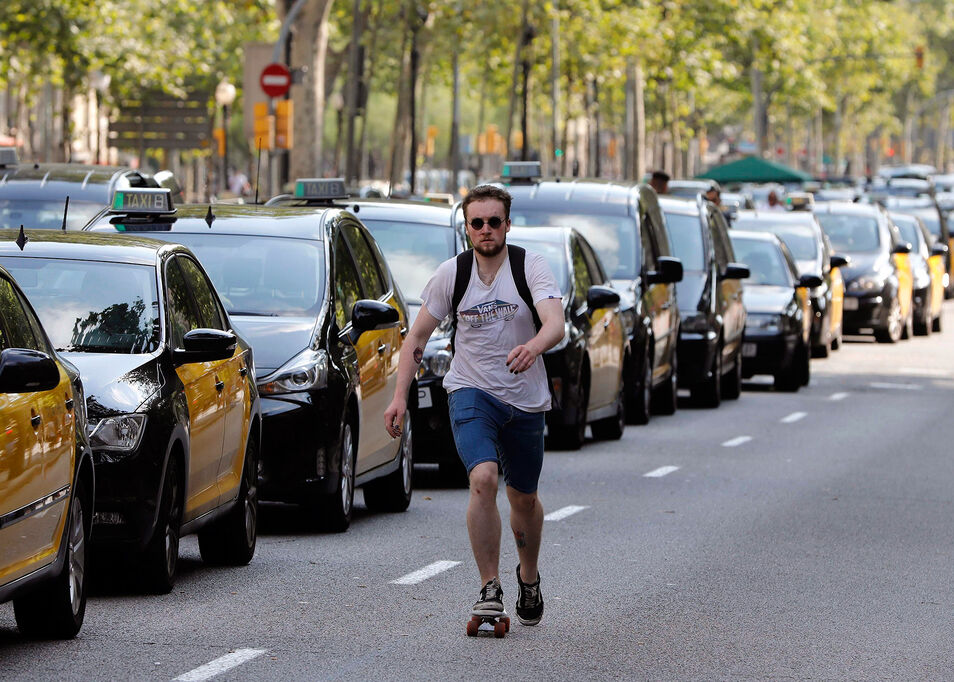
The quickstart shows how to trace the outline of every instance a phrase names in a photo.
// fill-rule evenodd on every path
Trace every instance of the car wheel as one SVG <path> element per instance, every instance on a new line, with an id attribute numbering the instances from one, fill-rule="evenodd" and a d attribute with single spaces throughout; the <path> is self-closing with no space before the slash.
<path id="1" fill-rule="evenodd" d="M 741 350 L 736 352 L 734 364 L 734 369 L 728 374 L 723 377 L 722 384 L 722 398 L 729 400 L 735 400 L 740 397 L 742 390 L 742 363 Z"/>
<path id="2" fill-rule="evenodd" d="M 645 351 L 640 365 L 632 370 L 632 376 L 630 396 L 627 402 L 627 421 L 632 424 L 643 425 L 648 423 L 651 415 L 652 379 L 652 362 L 649 353 L 651 339 L 647 339 Z"/>
<path id="3" fill-rule="evenodd" d="M 804 348 L 798 362 L 799 372 L 798 371 L 800 386 L 808 386 L 811 378 L 811 354 L 808 348 Z"/>
<path id="4" fill-rule="evenodd" d="M 619 440 L 622 436 L 625 428 L 626 418 L 626 410 L 625 401 L 626 393 L 625 388 L 621 385 L 617 401 L 617 410 L 614 416 L 595 421 L 591 425 L 592 434 L 595 439 L 604 440 Z"/>
<path id="5" fill-rule="evenodd" d="M 87 592 L 87 577 L 88 555 L 87 530 L 90 526 L 89 510 L 84 507 L 85 485 L 80 481 L 74 490 L 67 521 L 66 554 L 64 564 L 58 575 L 40 590 L 14 600 L 14 612 L 16 621 L 21 633 L 26 637 L 48 639 L 71 639 L 78 633 L 84 620 Z"/>
<path id="6" fill-rule="evenodd" d="M 352 517 L 353 507 L 355 473 L 354 469 L 356 446 L 351 423 L 346 414 L 340 441 L 339 464 L 340 477 L 337 490 L 323 497 L 319 505 L 319 521 L 323 529 L 332 532 L 344 532 L 349 528 Z"/>
<path id="7" fill-rule="evenodd" d="M 585 376 L 581 375 L 580 380 L 577 384 L 576 411 L 576 420 L 570 424 L 555 425 L 549 429 L 549 434 L 547 440 L 547 445 L 550 449 L 569 450 L 579 450 L 585 442 L 586 420 L 588 408 L 588 392 L 585 382 Z"/>
<path id="8" fill-rule="evenodd" d="M 183 505 L 182 485 L 179 471 L 180 463 L 175 456 L 169 460 L 164 481 L 158 522 L 143 557 L 144 569 L 143 575 L 147 588 L 154 593 L 163 594 L 170 592 L 174 584 L 179 551 L 180 534 Z"/>
<path id="9" fill-rule="evenodd" d="M 247 565 L 254 556 L 257 539 L 258 498 L 257 491 L 258 467 L 258 444 L 251 433 L 246 449 L 239 495 L 232 508 L 224 518 L 199 532 L 198 541 L 201 557 L 207 563 L 217 565 Z"/>
<path id="10" fill-rule="evenodd" d="M 398 449 L 398 468 L 393 472 L 364 486 L 363 491 L 365 503 L 369 510 L 384 512 L 404 512 L 408 507 L 412 498 L 413 484 L 413 446 L 410 413 L 406 410 L 404 418 L 404 425 L 401 442 Z"/>
<path id="11" fill-rule="evenodd" d="M 942 330 L 941 313 L 933 320 L 932 327 L 932 332 L 941 332 Z"/>
<path id="12" fill-rule="evenodd" d="M 678 404 L 678 379 L 677 356 L 674 351 L 671 356 L 671 365 L 668 379 L 659 387 L 654 391 L 653 400 L 653 408 L 655 413 L 663 415 L 671 415 L 676 412 Z"/>
<path id="13" fill-rule="evenodd" d="M 691 399 L 694 404 L 701 407 L 715 408 L 720 405 L 722 394 L 722 347 L 720 343 L 715 350 L 710 371 L 711 376 L 701 383 L 691 389 Z"/>
<path id="14" fill-rule="evenodd" d="M 895 296 L 892 300 L 888 315 L 887 324 L 885 328 L 875 330 L 875 336 L 877 341 L 883 343 L 895 343 L 900 340 L 904 323 L 902 319 L 899 299 Z"/>
<path id="15" fill-rule="evenodd" d="M 931 307 L 930 296 L 926 297 L 921 309 L 920 319 L 916 320 L 913 325 L 913 334 L 919 336 L 927 336 L 931 334 L 932 328 L 932 320 L 930 311 Z"/>
<path id="16" fill-rule="evenodd" d="M 777 390 L 788 392 L 793 392 L 798 391 L 802 384 L 802 376 L 803 372 L 802 359 L 802 354 L 808 354 L 804 344 L 800 344 L 793 354 L 788 365 L 780 369 L 774 376 L 774 385 Z"/>
<path id="17" fill-rule="evenodd" d="M 839 328 L 838 334 L 832 336 L 831 345 L 831 350 L 837 350 L 841 347 L 842 339 L 842 332 Z"/>
<path id="18" fill-rule="evenodd" d="M 901 339 L 903 340 L 907 340 L 913 337 L 913 310 L 910 310 L 908 316 L 904 321 L 902 326 Z"/>

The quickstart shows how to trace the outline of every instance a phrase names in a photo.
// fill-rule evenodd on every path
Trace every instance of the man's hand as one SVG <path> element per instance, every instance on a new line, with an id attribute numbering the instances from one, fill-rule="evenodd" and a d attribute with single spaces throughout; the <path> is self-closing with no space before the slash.
<path id="1" fill-rule="evenodd" d="M 392 438 L 397 438 L 401 436 L 402 432 L 402 427 L 407 407 L 406 400 L 402 400 L 396 396 L 386 410 L 384 415 L 385 429 Z"/>
<path id="2" fill-rule="evenodd" d="M 532 366 L 539 354 L 533 348 L 529 343 L 520 345 L 511 350 L 505 363 L 512 374 L 518 374 L 527 370 Z"/>

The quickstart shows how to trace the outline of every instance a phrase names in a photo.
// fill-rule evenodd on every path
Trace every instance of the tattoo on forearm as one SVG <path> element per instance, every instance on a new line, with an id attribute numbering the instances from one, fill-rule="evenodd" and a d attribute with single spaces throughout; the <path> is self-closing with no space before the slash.
<path id="1" fill-rule="evenodd" d="M 422 361 L 423 357 L 423 348 L 418 347 L 413 350 L 413 357 L 415 364 L 419 365 Z"/>
<path id="2" fill-rule="evenodd" d="M 523 531 L 514 531 L 516 546 L 519 548 L 523 548 L 527 546 L 526 537 Z"/>

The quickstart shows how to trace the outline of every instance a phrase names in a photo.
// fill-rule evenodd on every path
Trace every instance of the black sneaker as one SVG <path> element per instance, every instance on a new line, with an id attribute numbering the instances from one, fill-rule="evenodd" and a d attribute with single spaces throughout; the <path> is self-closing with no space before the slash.
<path id="1" fill-rule="evenodd" d="M 524 625 L 532 626 L 540 622 L 543 614 L 544 604 L 540 587 L 540 576 L 538 571 L 537 580 L 533 583 L 524 583 L 520 576 L 520 566 L 518 565 L 516 571 L 519 593 L 515 608 L 518 619 Z"/>
<path id="2" fill-rule="evenodd" d="M 484 585 L 480 593 L 480 599 L 473 605 L 472 614 L 479 616 L 484 615 L 493 616 L 502 613 L 504 609 L 503 602 L 503 592 L 499 580 L 495 577 Z"/>

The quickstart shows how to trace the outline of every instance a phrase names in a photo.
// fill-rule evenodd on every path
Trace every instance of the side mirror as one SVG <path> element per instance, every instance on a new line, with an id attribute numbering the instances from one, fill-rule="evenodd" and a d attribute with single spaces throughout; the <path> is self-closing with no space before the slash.
<path id="1" fill-rule="evenodd" d="M 683 266 L 679 258 L 662 256 L 657 260 L 657 269 L 650 271 L 646 274 L 646 279 L 648 284 L 667 284 L 682 281 L 683 277 Z"/>
<path id="2" fill-rule="evenodd" d="M 813 288 L 822 286 L 824 280 L 819 275 L 805 274 L 799 278 L 796 288 Z"/>
<path id="3" fill-rule="evenodd" d="M 376 300 L 363 299 L 356 302 L 353 308 L 351 321 L 352 327 L 349 338 L 352 344 L 356 343 L 361 335 L 367 331 L 391 328 L 400 324 L 400 315 L 394 307 Z"/>
<path id="4" fill-rule="evenodd" d="M 833 254 L 830 258 L 830 267 L 835 268 L 839 268 L 848 266 L 851 262 L 850 257 Z"/>
<path id="5" fill-rule="evenodd" d="M 174 350 L 174 359 L 176 364 L 218 361 L 233 357 L 238 339 L 233 333 L 220 330 L 204 328 L 197 328 L 186 333 L 183 338 L 183 348 Z"/>
<path id="6" fill-rule="evenodd" d="M 746 279 L 750 277 L 751 273 L 749 267 L 743 264 L 732 262 L 727 264 L 724 274 L 722 276 L 723 279 Z"/>
<path id="7" fill-rule="evenodd" d="M 590 310 L 595 310 L 603 308 L 615 307 L 619 304 L 620 298 L 619 293 L 608 287 L 597 285 L 593 285 L 588 289 L 587 296 L 587 305 Z"/>
<path id="8" fill-rule="evenodd" d="M 893 247 L 891 251 L 892 254 L 907 254 L 912 251 L 913 247 L 910 243 L 906 242 L 901 242 Z"/>
<path id="9" fill-rule="evenodd" d="M 948 245 L 938 240 L 931 248 L 931 256 L 944 256 L 949 253 L 949 249 Z"/>
<path id="10" fill-rule="evenodd" d="M 54 360 L 47 353 L 21 348 L 7 348 L 0 353 L 0 393 L 27 393 L 52 390 L 59 384 L 60 377 L 58 368 Z"/>

